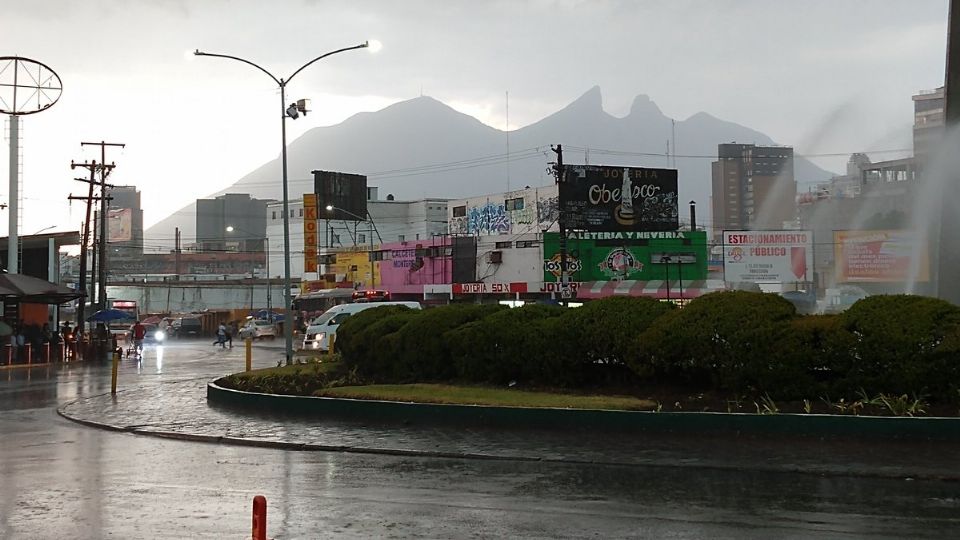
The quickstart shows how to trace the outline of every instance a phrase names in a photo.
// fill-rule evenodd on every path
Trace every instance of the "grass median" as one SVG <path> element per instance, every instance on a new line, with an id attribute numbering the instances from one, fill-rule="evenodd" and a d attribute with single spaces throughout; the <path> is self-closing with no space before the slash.
<path id="1" fill-rule="evenodd" d="M 405 385 L 386 385 L 348 386 L 325 388 L 314 392 L 314 396 L 360 399 L 439 404 L 457 404 L 512 407 L 591 409 L 632 410 L 652 410 L 657 406 L 653 401 L 625 396 L 582 395 L 470 386 L 463 386 L 444 384 L 409 384 Z"/>
<path id="2" fill-rule="evenodd" d="M 475 386 L 444 384 L 425 384 L 337 386 L 336 379 L 339 366 L 337 362 L 322 362 L 268 368 L 230 375 L 220 381 L 223 386 L 244 391 L 296 395 L 436 404 L 453 404 L 512 407 L 629 410 L 654 410 L 657 406 L 656 402 L 627 396 L 609 395 L 586 395 Z"/>

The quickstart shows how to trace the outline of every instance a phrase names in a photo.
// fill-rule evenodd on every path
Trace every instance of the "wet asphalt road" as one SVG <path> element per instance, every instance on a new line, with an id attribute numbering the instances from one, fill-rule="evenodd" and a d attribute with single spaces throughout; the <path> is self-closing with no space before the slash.
<path id="1" fill-rule="evenodd" d="M 422 458 L 330 452 L 303 452 L 176 441 L 87 428 L 56 415 L 56 406 L 109 391 L 109 366 L 90 364 L 0 371 L 0 538 L 244 538 L 250 533 L 250 503 L 256 493 L 267 496 L 269 538 L 373 537 L 490 538 L 947 538 L 960 536 L 960 483 L 951 481 L 632 465 L 628 466 Z M 123 361 L 120 389 L 147 389 L 241 369 L 243 348 L 219 352 L 203 342 L 166 347 L 160 360 L 156 350 L 149 350 L 143 362 Z M 255 366 L 276 365 L 278 350 L 258 348 Z M 957 463 L 959 455 L 946 455 L 945 464 Z"/>

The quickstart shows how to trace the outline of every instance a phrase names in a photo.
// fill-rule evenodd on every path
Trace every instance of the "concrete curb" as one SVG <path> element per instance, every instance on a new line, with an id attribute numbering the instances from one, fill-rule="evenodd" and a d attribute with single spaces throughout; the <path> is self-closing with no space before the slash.
<path id="1" fill-rule="evenodd" d="M 815 474 L 836 477 L 899 478 L 909 477 L 915 479 L 960 482 L 960 475 L 931 474 L 914 471 L 908 474 L 902 471 L 886 471 L 874 469 L 836 469 L 829 466 L 812 468 L 805 465 L 773 465 L 753 462 L 749 468 L 741 465 L 713 462 L 682 463 L 653 460 L 646 462 L 607 461 L 570 458 L 558 458 L 524 455 L 500 455 L 477 453 L 381 448 L 289 442 L 213 435 L 204 435 L 158 430 L 145 429 L 140 426 L 118 426 L 72 416 L 65 411 L 71 404 L 106 395 L 101 394 L 74 400 L 56 408 L 58 415 L 73 422 L 89 427 L 104 430 L 180 441 L 277 449 L 281 450 L 311 452 L 335 452 L 353 454 L 442 459 L 461 459 L 493 461 L 624 467 L 650 467 L 728 471 L 747 470 L 765 472 Z"/>
<path id="2" fill-rule="evenodd" d="M 207 384 L 207 402 L 230 407 L 303 414 L 332 418 L 399 422 L 405 424 L 426 425 L 445 424 L 489 427 L 606 430 L 647 433 L 658 432 L 739 436 L 848 437 L 867 439 L 960 441 L 960 418 L 930 417 L 879 417 L 785 414 L 766 415 L 710 412 L 662 412 L 504 407 L 415 403 L 269 394 L 239 391 L 218 386 L 219 379 Z"/>

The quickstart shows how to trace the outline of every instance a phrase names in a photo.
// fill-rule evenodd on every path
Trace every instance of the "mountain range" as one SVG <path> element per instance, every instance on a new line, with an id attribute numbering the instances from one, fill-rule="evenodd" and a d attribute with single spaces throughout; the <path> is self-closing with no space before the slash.
<path id="1" fill-rule="evenodd" d="M 680 201 L 694 200 L 704 208 L 708 206 L 711 188 L 711 167 L 719 143 L 734 142 L 767 145 L 778 144 L 762 132 L 700 112 L 684 120 L 670 119 L 645 95 L 636 96 L 627 117 L 616 117 L 603 110 L 601 88 L 594 87 L 566 107 L 542 120 L 508 133 L 489 126 L 430 97 L 419 97 L 394 104 L 381 110 L 356 114 L 337 125 L 315 128 L 288 144 L 288 171 L 291 199 L 312 190 L 312 170 L 329 170 L 368 175 L 368 186 L 378 186 L 381 199 L 391 193 L 398 201 L 425 197 L 456 198 L 490 194 L 553 182 L 546 168 L 556 158 L 549 145 L 564 145 L 564 163 L 660 167 L 674 166 L 678 169 Z M 257 198 L 278 199 L 282 198 L 279 157 L 246 174 L 228 188 L 207 197 L 230 193 L 248 193 Z M 172 238 L 174 227 L 179 227 L 188 243 L 195 233 L 195 204 L 190 204 L 149 228 L 144 235 L 152 246 L 162 238 Z M 800 157 L 795 159 L 795 179 L 806 182 L 828 180 L 833 174 Z M 668 159 L 668 144 L 674 146 Z"/>

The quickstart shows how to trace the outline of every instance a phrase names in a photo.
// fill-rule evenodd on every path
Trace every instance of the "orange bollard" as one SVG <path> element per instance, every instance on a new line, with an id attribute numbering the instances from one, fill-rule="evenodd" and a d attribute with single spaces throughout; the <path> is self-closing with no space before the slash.
<path id="1" fill-rule="evenodd" d="M 266 540 L 267 501 L 265 497 L 261 495 L 256 495 L 253 500 L 252 525 L 252 532 L 251 536 L 253 540 Z"/>

